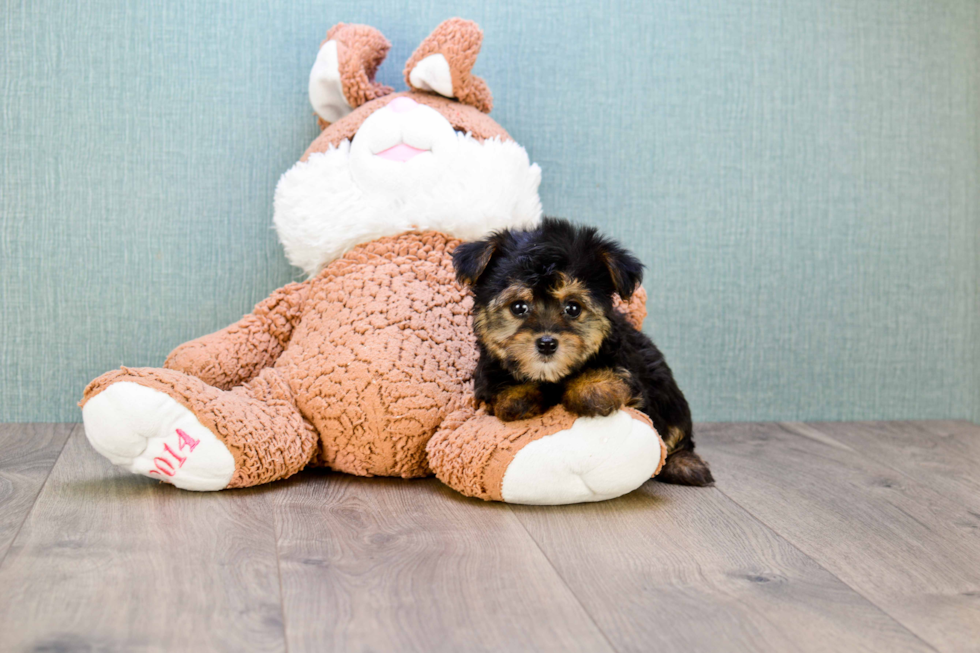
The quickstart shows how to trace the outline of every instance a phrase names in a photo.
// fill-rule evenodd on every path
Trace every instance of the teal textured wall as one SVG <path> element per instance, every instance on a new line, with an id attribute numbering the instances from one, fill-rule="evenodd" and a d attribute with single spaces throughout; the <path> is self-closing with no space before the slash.
<path id="1" fill-rule="evenodd" d="M 228 324 L 298 273 L 288 267 L 270 227 L 274 184 L 317 133 L 306 96 L 306 78 L 324 32 L 337 21 L 370 23 L 395 44 L 379 77 L 400 89 L 402 64 L 421 39 L 443 19 L 457 14 L 480 22 L 486 37 L 476 71 L 488 81 L 496 100 L 494 115 L 543 167 L 542 199 L 547 212 L 598 224 L 630 245 L 648 265 L 649 331 L 666 352 L 699 420 L 980 418 L 980 4 L 974 0 L 733 0 L 466 2 L 145 2 L 10 0 L 0 17 L 0 303 L 0 421 L 79 420 L 76 403 L 87 380 L 118 365 L 159 365 L 172 346 Z"/>

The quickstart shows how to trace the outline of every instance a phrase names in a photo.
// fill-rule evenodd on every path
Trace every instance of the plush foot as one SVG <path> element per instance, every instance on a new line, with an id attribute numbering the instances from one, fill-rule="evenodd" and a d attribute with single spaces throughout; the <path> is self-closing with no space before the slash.
<path id="1" fill-rule="evenodd" d="M 715 482 L 706 462 L 696 453 L 690 450 L 680 450 L 668 456 L 663 468 L 657 477 L 658 481 L 674 484 L 705 487 Z"/>
<path id="2" fill-rule="evenodd" d="M 82 409 L 86 435 L 93 448 L 113 463 L 132 472 L 170 483 L 182 489 L 201 491 L 219 490 L 227 487 L 235 470 L 235 461 L 228 448 L 187 409 L 165 393 L 131 382 L 119 382 L 110 386 L 87 401 Z"/>
<path id="3" fill-rule="evenodd" d="M 606 417 L 579 417 L 569 428 L 530 442 L 517 452 L 504 475 L 501 488 L 502 499 L 508 503 L 553 505 L 600 501 L 618 497 L 636 489 L 656 472 L 662 461 L 662 443 L 658 433 L 645 422 L 634 418 L 627 411 L 618 411 Z"/>

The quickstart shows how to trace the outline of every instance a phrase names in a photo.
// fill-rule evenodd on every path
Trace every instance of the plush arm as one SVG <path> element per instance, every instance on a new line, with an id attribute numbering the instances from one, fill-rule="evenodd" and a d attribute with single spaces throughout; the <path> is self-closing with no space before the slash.
<path id="1" fill-rule="evenodd" d="M 167 358 L 164 367 L 194 376 L 217 388 L 227 390 L 251 380 L 264 368 L 273 364 L 283 352 L 300 318 L 308 284 L 292 283 L 278 290 L 257 305 L 253 311 L 237 322 L 221 330 L 185 343 L 177 347 Z"/>
<path id="2" fill-rule="evenodd" d="M 645 290 L 642 286 L 638 286 L 628 302 L 624 302 L 617 296 L 614 297 L 614 307 L 625 313 L 631 324 L 638 330 L 642 330 L 643 323 L 647 314 L 646 308 L 647 294 Z"/>
<path id="3" fill-rule="evenodd" d="M 609 417 L 579 419 L 558 405 L 544 414 L 523 420 L 504 422 L 467 404 L 450 413 L 428 443 L 426 449 L 430 468 L 441 481 L 465 495 L 487 500 L 552 505 L 612 498 L 633 490 L 660 471 L 665 461 L 667 449 L 648 416 L 633 408 L 626 408 Z M 515 467 L 511 466 L 527 446 L 534 444 L 529 457 Z M 565 434 L 550 442 L 541 442 L 561 433 Z"/>

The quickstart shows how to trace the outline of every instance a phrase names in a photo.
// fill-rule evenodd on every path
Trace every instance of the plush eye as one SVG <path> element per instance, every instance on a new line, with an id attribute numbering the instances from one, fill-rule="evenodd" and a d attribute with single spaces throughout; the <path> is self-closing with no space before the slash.
<path id="1" fill-rule="evenodd" d="M 581 308 L 580 304 L 574 301 L 567 301 L 564 307 L 564 312 L 568 317 L 575 318 L 579 316 L 581 312 Z"/>
<path id="2" fill-rule="evenodd" d="M 527 315 L 530 309 L 529 305 L 524 301 L 517 301 L 510 304 L 510 309 L 513 314 L 518 317 L 523 317 Z"/>

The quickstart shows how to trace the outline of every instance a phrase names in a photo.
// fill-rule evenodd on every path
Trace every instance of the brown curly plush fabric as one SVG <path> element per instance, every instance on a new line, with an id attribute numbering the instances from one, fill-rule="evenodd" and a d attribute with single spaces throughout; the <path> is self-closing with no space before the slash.
<path id="1" fill-rule="evenodd" d="M 647 315 L 646 307 L 647 293 L 641 285 L 634 292 L 628 302 L 624 302 L 618 295 L 614 296 L 613 304 L 616 309 L 624 313 L 634 328 L 641 330 L 645 319 Z"/>
<path id="2" fill-rule="evenodd" d="M 571 427 L 576 418 L 558 406 L 538 418 L 505 423 L 481 410 L 477 413 L 464 409 L 452 414 L 430 441 L 427 448 L 430 461 L 438 479 L 464 494 L 488 500 L 502 500 L 501 490 L 504 473 L 518 451 L 530 442 Z"/>
<path id="3" fill-rule="evenodd" d="M 454 97 L 463 103 L 471 106 L 486 114 L 492 110 L 493 103 L 492 94 L 483 79 L 470 74 L 482 46 L 483 32 L 476 23 L 459 18 L 452 18 L 441 23 L 420 45 L 406 63 L 404 74 L 405 81 L 411 87 L 410 73 L 421 60 L 433 54 L 442 54 L 448 62 L 451 76 Z"/>
<path id="4" fill-rule="evenodd" d="M 361 246 L 325 268 L 310 284 L 305 312 L 312 319 L 305 319 L 276 366 L 291 382 L 299 407 L 323 436 L 322 459 L 334 469 L 362 475 L 424 476 L 430 472 L 424 453 L 424 445 L 449 411 L 462 401 L 475 364 L 475 343 L 468 323 L 472 302 L 455 283 L 449 254 L 459 242 L 435 231 L 381 239 Z"/>
<path id="5" fill-rule="evenodd" d="M 375 74 L 391 47 L 390 42 L 375 28 L 365 25 L 339 23 L 328 31 L 327 35 L 321 46 L 329 40 L 334 40 L 337 44 L 338 64 L 341 82 L 345 98 L 350 105 L 355 108 L 365 103 L 393 92 L 392 88 L 375 81 Z"/>
<path id="6" fill-rule="evenodd" d="M 441 233 L 427 231 L 380 239 L 357 247 L 310 280 L 279 289 L 238 322 L 222 330 L 179 346 L 167 359 L 166 369 L 126 368 L 100 376 L 85 389 L 82 405 L 114 382 L 129 381 L 166 393 L 184 406 L 227 445 L 237 466 L 229 487 L 247 487 L 290 476 L 313 462 L 352 474 L 415 477 L 435 474 L 450 486 L 470 496 L 499 501 L 503 473 L 518 450 L 531 441 L 570 427 L 575 418 L 559 407 L 538 419 L 505 424 L 472 406 L 471 382 L 478 352 L 470 323 L 473 298 L 455 282 L 450 254 L 460 242 Z M 642 321 L 642 293 L 626 307 L 634 320 Z"/>
<path id="7" fill-rule="evenodd" d="M 302 309 L 308 288 L 306 284 L 293 283 L 273 292 L 271 296 L 258 304 L 250 315 L 215 333 L 184 343 L 171 352 L 164 364 L 165 368 L 182 371 L 220 389 L 229 390 L 252 379 L 264 368 L 273 364 L 287 347 L 294 329 L 302 317 Z"/>
<path id="8" fill-rule="evenodd" d="M 363 122 L 372 114 L 397 97 L 406 96 L 441 113 L 456 130 L 471 134 L 479 141 L 494 137 L 511 140 L 506 131 L 486 115 L 492 108 L 492 96 L 485 82 L 470 73 L 482 45 L 482 31 L 474 22 L 454 18 L 443 22 L 425 39 L 406 64 L 404 75 L 411 90 L 393 95 L 392 89 L 374 81 L 376 71 L 390 49 L 390 42 L 374 27 L 340 23 L 331 28 L 322 44 L 331 39 L 337 40 L 339 70 L 345 97 L 354 111 L 332 124 L 318 117 L 318 123 L 323 131 L 302 156 L 301 161 L 307 160 L 311 154 L 324 151 L 354 137 Z M 412 68 L 425 57 L 437 53 L 443 54 L 450 66 L 455 99 L 446 98 L 435 94 L 412 89 L 409 77 Z"/>

